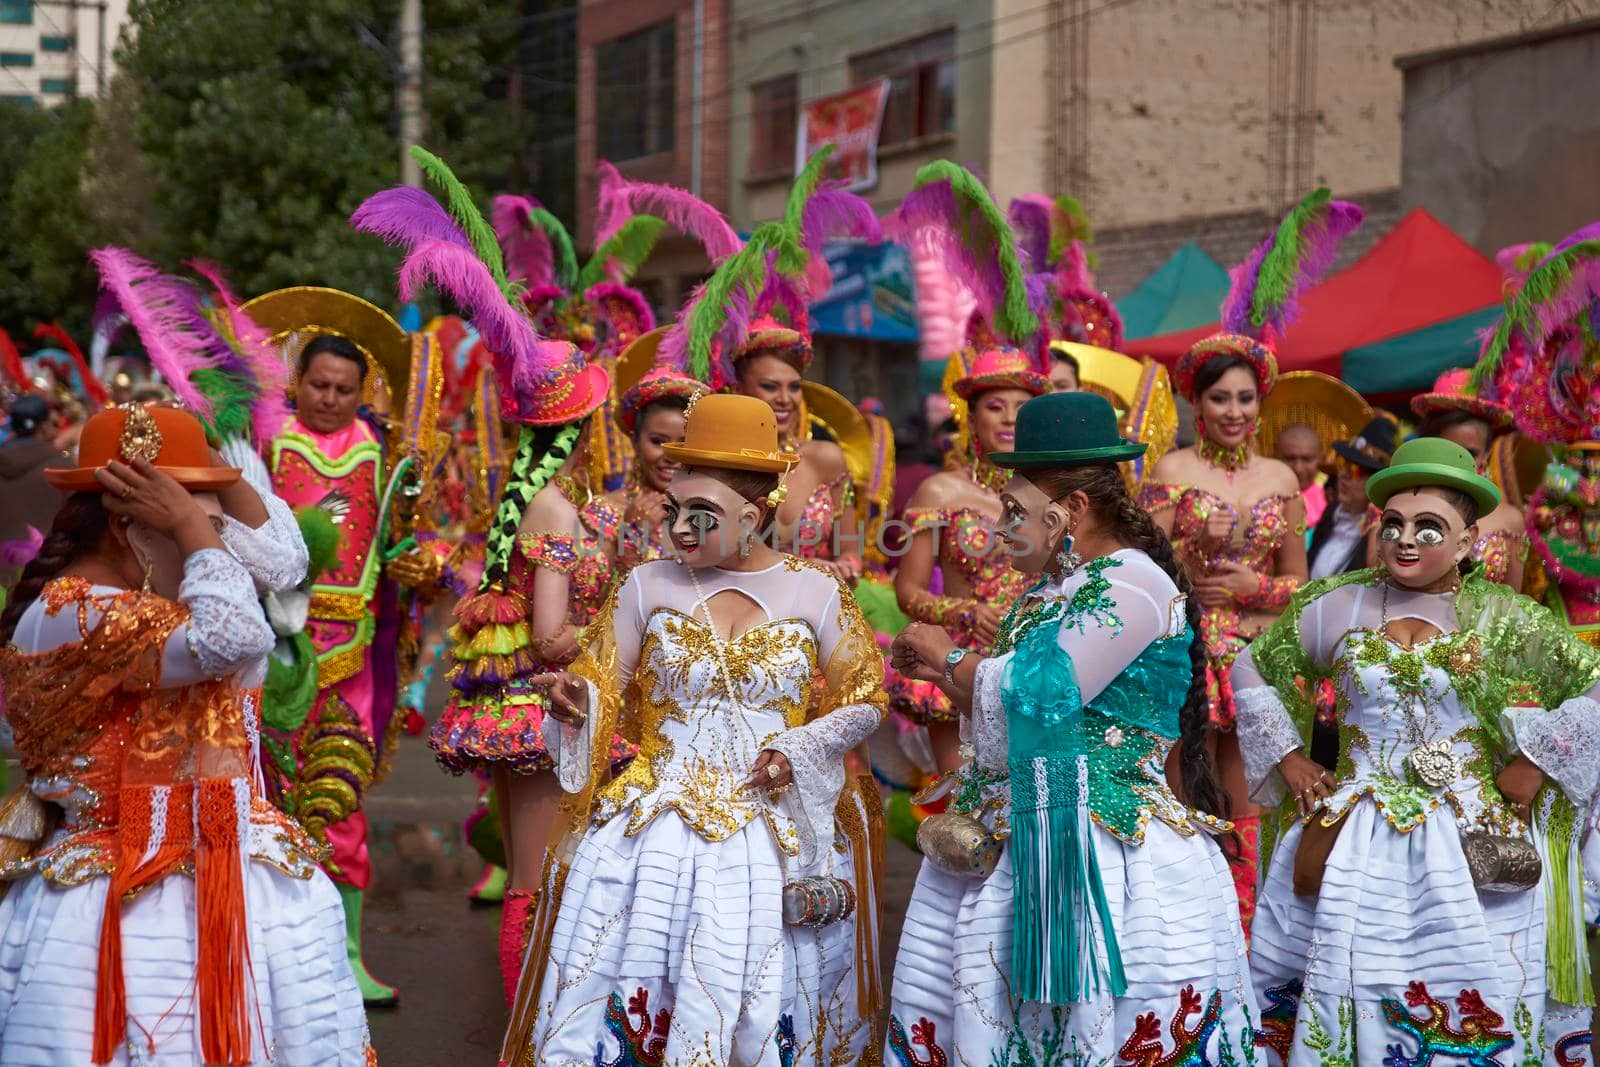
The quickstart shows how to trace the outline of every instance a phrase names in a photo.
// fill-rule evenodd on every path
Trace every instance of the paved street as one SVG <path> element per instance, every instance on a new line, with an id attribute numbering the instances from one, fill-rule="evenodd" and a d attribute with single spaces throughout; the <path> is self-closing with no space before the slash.
<path id="1" fill-rule="evenodd" d="M 374 827 L 375 884 L 368 903 L 367 961 L 375 976 L 402 989 L 401 1006 L 368 1014 L 381 1067 L 476 1067 L 494 1063 L 505 1019 L 497 962 L 498 910 L 468 904 L 467 891 L 481 869 L 476 856 L 462 841 L 461 820 L 473 808 L 476 780 L 449 776 L 437 769 L 424 737 L 401 737 L 390 777 L 372 795 L 367 806 Z M 899 937 L 902 914 L 916 871 L 916 856 L 892 841 L 885 887 L 884 942 L 886 981 Z"/>

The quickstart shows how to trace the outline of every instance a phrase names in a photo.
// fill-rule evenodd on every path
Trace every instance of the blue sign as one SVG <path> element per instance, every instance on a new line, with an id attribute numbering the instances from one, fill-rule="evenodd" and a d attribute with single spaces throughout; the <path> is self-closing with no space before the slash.
<path id="1" fill-rule="evenodd" d="M 849 241 L 829 242 L 823 251 L 833 275 L 833 286 L 823 298 L 811 305 L 813 333 L 916 344 L 919 338 L 915 308 L 915 292 L 911 262 L 906 249 L 889 241 L 876 245 Z"/>

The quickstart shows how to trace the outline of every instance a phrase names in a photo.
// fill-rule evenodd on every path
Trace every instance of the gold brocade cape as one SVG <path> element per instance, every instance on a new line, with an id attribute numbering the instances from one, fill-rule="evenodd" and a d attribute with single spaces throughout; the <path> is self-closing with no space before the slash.
<path id="1" fill-rule="evenodd" d="M 95 593 L 85 579 L 70 576 L 49 583 L 40 598 L 48 614 L 76 611 L 82 639 L 33 655 L 10 646 L 0 651 L 0 676 L 18 751 L 28 777 L 77 798 L 59 834 L 43 849 L 8 863 L 0 873 L 7 881 L 34 873 L 60 886 L 81 885 L 96 877 L 110 878 L 101 924 L 92 1062 L 108 1064 L 126 1039 L 128 1026 L 120 924 L 123 902 L 170 874 L 192 869 L 196 882 L 198 944 L 196 990 L 202 1052 L 208 1063 L 247 1063 L 251 1054 L 250 985 L 240 837 L 248 833 L 251 794 L 245 700 L 228 678 L 160 689 L 163 648 L 190 616 L 186 606 L 148 592 Z M 12 802 L 33 798 L 29 783 Z M 92 628 L 87 623 L 91 607 L 102 615 Z"/>

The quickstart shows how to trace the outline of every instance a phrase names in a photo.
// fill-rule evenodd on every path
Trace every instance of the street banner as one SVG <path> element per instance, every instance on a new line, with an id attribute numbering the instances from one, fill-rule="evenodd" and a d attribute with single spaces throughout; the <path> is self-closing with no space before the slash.
<path id="1" fill-rule="evenodd" d="M 878 181 L 876 156 L 879 135 L 890 86 L 888 77 L 802 105 L 797 135 L 796 175 L 803 169 L 808 159 L 825 145 L 836 146 L 828 165 L 826 176 L 831 179 L 844 179 L 850 192 L 872 189 Z"/>

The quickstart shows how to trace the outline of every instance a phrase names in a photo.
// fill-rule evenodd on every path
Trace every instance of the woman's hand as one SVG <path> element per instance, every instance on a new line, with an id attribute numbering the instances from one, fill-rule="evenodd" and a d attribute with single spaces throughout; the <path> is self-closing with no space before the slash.
<path id="1" fill-rule="evenodd" d="M 206 548 L 224 549 L 224 545 L 210 518 L 187 490 L 169 475 L 158 470 L 146 459 L 136 458 L 131 465 L 114 460 L 93 473 L 104 489 L 103 503 L 109 513 L 171 537 L 185 557 Z"/>
<path id="2" fill-rule="evenodd" d="M 1291 793 L 1295 796 L 1301 816 L 1309 815 L 1321 801 L 1331 797 L 1338 784 L 1337 779 L 1319 764 L 1307 757 L 1302 750 L 1297 749 L 1284 757 L 1278 765 L 1278 769 Z"/>
<path id="3" fill-rule="evenodd" d="M 1004 616 L 1002 611 L 992 606 L 979 603 L 972 608 L 972 633 L 986 646 L 991 646 L 997 637 L 998 627 Z"/>
<path id="4" fill-rule="evenodd" d="M 419 547 L 401 554 L 385 564 L 385 576 L 403 586 L 412 589 L 429 589 L 436 584 L 442 571 L 442 562 L 439 557 L 423 548 Z"/>
<path id="5" fill-rule="evenodd" d="M 645 490 L 631 500 L 625 512 L 625 519 L 628 523 L 642 525 L 648 530 L 655 530 L 664 524 L 666 512 L 666 498 L 664 494 L 651 490 Z"/>
<path id="6" fill-rule="evenodd" d="M 781 753 L 767 748 L 759 754 L 744 784 L 745 789 L 779 790 L 793 783 L 792 767 L 786 757 Z"/>
<path id="7" fill-rule="evenodd" d="M 1232 539 L 1238 520 L 1237 512 L 1231 505 L 1223 503 L 1213 508 L 1208 515 L 1200 539 L 1207 546 L 1213 548 L 1228 544 Z"/>
<path id="8" fill-rule="evenodd" d="M 937 684 L 942 683 L 948 654 L 957 647 L 955 643 L 943 629 L 925 623 L 911 623 L 894 640 L 891 647 L 891 665 L 904 676 L 917 680 Z"/>
<path id="9" fill-rule="evenodd" d="M 1545 781 L 1544 772 L 1524 755 L 1519 754 L 1496 776 L 1496 785 L 1509 804 L 1513 807 L 1524 823 L 1531 823 L 1532 803 Z"/>
<path id="10" fill-rule="evenodd" d="M 533 685 L 545 687 L 548 713 L 563 724 L 576 728 L 586 723 L 589 711 L 589 696 L 587 684 L 583 678 L 566 671 L 555 671 L 536 675 L 529 680 Z"/>
<path id="11" fill-rule="evenodd" d="M 1203 606 L 1216 607 L 1235 603 L 1256 593 L 1260 587 L 1259 577 L 1247 566 L 1234 562 L 1220 562 L 1193 581 L 1193 587 Z"/>

